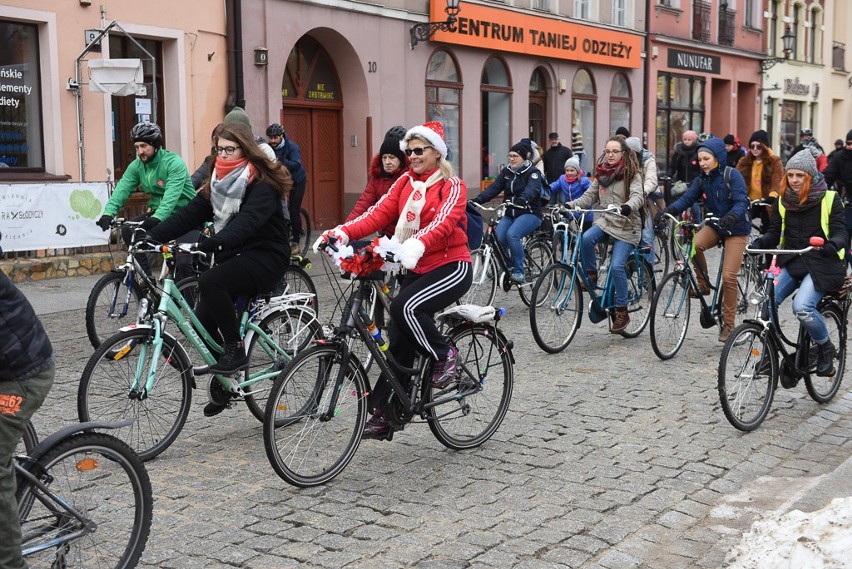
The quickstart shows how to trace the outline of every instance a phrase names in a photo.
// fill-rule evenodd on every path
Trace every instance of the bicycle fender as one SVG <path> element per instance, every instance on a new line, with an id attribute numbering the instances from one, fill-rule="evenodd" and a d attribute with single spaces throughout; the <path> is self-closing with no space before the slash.
<path id="1" fill-rule="evenodd" d="M 131 330 L 142 329 L 153 329 L 153 326 L 150 324 L 145 324 L 133 323 L 135 324 L 130 324 L 119 329 L 119 332 L 123 332 Z"/>
<path id="2" fill-rule="evenodd" d="M 114 423 L 98 421 L 93 421 L 69 425 L 53 433 L 36 445 L 28 456 L 33 459 L 38 459 L 50 449 L 66 439 L 80 432 L 91 431 L 98 429 L 117 429 L 126 427 L 131 425 L 136 421 L 133 419 L 126 419 L 126 420 Z"/>

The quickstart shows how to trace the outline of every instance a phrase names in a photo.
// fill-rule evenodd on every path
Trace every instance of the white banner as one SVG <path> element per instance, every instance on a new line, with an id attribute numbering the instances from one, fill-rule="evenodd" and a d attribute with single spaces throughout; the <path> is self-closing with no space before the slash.
<path id="1" fill-rule="evenodd" d="M 109 233 L 102 230 L 94 223 L 101 215 L 108 196 L 107 182 L 87 183 L 0 184 L 0 231 L 3 237 L 0 245 L 4 251 L 17 251 L 99 245 L 107 244 Z"/>

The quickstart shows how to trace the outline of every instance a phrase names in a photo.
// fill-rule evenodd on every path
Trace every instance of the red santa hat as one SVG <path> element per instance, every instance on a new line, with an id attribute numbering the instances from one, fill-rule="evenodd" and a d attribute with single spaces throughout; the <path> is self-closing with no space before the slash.
<path id="1" fill-rule="evenodd" d="M 448 150 L 444 138 L 444 129 L 442 123 L 435 121 L 431 121 L 419 126 L 412 127 L 408 130 L 404 138 L 400 143 L 400 148 L 404 151 L 407 147 L 407 143 L 415 135 L 421 137 L 429 142 L 441 156 L 442 158 L 446 158 Z"/>

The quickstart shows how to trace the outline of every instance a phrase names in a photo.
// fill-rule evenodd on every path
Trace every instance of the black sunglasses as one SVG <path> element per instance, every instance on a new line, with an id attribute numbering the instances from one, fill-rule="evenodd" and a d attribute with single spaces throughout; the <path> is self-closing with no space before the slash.
<path id="1" fill-rule="evenodd" d="M 433 146 L 425 146 L 423 147 L 419 147 L 411 149 L 412 148 L 408 148 L 404 150 L 405 155 L 410 157 L 413 153 L 416 156 L 422 156 L 425 150 L 429 148 L 433 148 Z"/>

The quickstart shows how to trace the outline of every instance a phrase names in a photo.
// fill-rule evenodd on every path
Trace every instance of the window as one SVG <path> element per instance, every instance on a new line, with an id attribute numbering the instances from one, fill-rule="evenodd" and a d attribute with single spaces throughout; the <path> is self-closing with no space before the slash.
<path id="1" fill-rule="evenodd" d="M 680 0 L 657 0 L 657 5 L 674 9 L 680 9 Z"/>
<path id="2" fill-rule="evenodd" d="M 706 43 L 710 40 L 711 13 L 710 4 L 702 0 L 693 0 L 692 35 L 693 39 Z"/>
<path id="3" fill-rule="evenodd" d="M 546 71 L 542 68 L 538 66 L 530 77 L 529 88 L 529 138 L 534 141 L 543 145 L 546 143 L 545 136 L 546 112 L 548 96 L 547 86 Z"/>
<path id="4" fill-rule="evenodd" d="M 630 131 L 631 119 L 631 96 L 629 83 L 625 76 L 619 73 L 615 75 L 612 85 L 610 96 L 610 133 L 614 133 L 617 127 L 624 126 Z"/>
<path id="5" fill-rule="evenodd" d="M 574 0 L 573 18 L 588 20 L 590 17 L 589 0 Z"/>
<path id="6" fill-rule="evenodd" d="M 532 4 L 531 7 L 536 10 L 547 11 L 551 11 L 551 0 L 532 0 Z"/>
<path id="7" fill-rule="evenodd" d="M 625 27 L 626 25 L 626 0 L 612 0 L 612 24 L 616 26 Z"/>
<path id="8" fill-rule="evenodd" d="M 456 172 L 459 172 L 460 157 L 459 152 L 460 146 L 461 82 L 456 62 L 449 52 L 438 49 L 432 56 L 427 67 L 426 82 L 426 97 L 427 107 L 426 111 L 427 121 L 439 121 L 443 126 L 448 152 L 447 158 L 452 164 Z"/>
<path id="9" fill-rule="evenodd" d="M 661 73 L 658 76 L 657 85 L 656 152 L 656 160 L 661 171 L 665 171 L 666 166 L 676 143 L 682 140 L 682 133 L 688 130 L 699 132 L 704 131 L 703 124 L 705 107 L 704 102 L 705 79 L 698 77 L 692 77 L 673 75 Z"/>
<path id="10" fill-rule="evenodd" d="M 793 149 L 798 143 L 799 133 L 802 126 L 802 102 L 784 100 L 781 104 L 780 131 L 780 156 L 785 163 L 791 157 Z"/>
<path id="11" fill-rule="evenodd" d="M 779 44 L 779 17 L 780 9 L 778 0 L 774 0 L 770 2 L 770 16 L 768 40 L 768 52 L 772 57 L 777 55 L 776 51 Z"/>
<path id="12" fill-rule="evenodd" d="M 761 4 L 760 0 L 745 0 L 745 4 L 744 25 L 749 28 L 756 29 L 762 29 L 761 20 Z"/>
<path id="13" fill-rule="evenodd" d="M 490 57 L 483 68 L 481 84 L 482 134 L 482 179 L 491 179 L 496 177 L 506 161 L 505 157 L 511 145 L 508 135 L 511 131 L 510 116 L 511 95 L 512 91 L 508 72 L 502 60 L 496 57 Z"/>
<path id="14" fill-rule="evenodd" d="M 816 8 L 811 10 L 809 34 L 808 57 L 808 61 L 811 63 L 819 63 L 822 61 L 821 54 L 821 29 L 822 25 L 821 16 L 821 12 Z"/>
<path id="15" fill-rule="evenodd" d="M 796 41 L 794 43 L 793 49 L 790 55 L 790 59 L 796 60 L 800 52 L 799 49 L 799 44 L 802 40 L 803 34 L 803 28 L 801 18 L 801 13 L 802 7 L 800 4 L 796 4 L 793 8 L 793 31 L 796 37 Z"/>
<path id="16" fill-rule="evenodd" d="M 736 14 L 735 7 L 732 0 L 722 0 L 719 10 L 718 31 L 718 43 L 722 45 L 733 46 L 735 37 L 735 20 Z"/>
<path id="17" fill-rule="evenodd" d="M 573 115 L 572 128 L 576 128 L 582 137 L 584 150 L 587 157 L 581 165 L 586 169 L 592 171 L 597 149 L 595 136 L 596 104 L 597 99 L 594 81 L 589 71 L 581 68 L 575 76 L 572 87 L 573 109 Z"/>
<path id="18" fill-rule="evenodd" d="M 7 168 L 18 171 L 44 172 L 44 162 L 41 102 L 41 83 L 39 61 L 38 29 L 36 25 L 5 21 L 0 21 L 0 172 Z"/>

